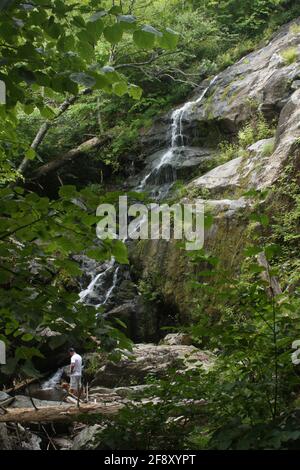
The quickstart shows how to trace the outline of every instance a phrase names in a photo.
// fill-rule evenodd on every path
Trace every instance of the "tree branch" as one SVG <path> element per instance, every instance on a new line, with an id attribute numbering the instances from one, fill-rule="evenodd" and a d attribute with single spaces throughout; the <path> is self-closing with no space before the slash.
<path id="1" fill-rule="evenodd" d="M 45 121 L 39 129 L 30 147 L 31 148 L 36 151 L 37 149 L 43 141 L 49 130 L 60 116 L 69 109 L 69 107 L 77 101 L 81 96 L 92 93 L 92 89 L 87 89 L 78 95 L 73 96 L 65 100 L 61 105 L 58 110 L 58 112 L 54 119 L 50 121 Z M 18 173 L 24 174 L 29 165 L 31 160 L 25 157 L 24 158 L 18 168 Z"/>
<path id="2" fill-rule="evenodd" d="M 73 149 L 69 151 L 62 156 L 50 161 L 43 165 L 38 168 L 33 174 L 32 180 L 38 179 L 47 175 L 57 170 L 84 153 L 94 149 L 101 145 L 103 145 L 108 142 L 112 138 L 109 136 L 105 136 L 100 139 L 97 137 L 92 138 Z"/>

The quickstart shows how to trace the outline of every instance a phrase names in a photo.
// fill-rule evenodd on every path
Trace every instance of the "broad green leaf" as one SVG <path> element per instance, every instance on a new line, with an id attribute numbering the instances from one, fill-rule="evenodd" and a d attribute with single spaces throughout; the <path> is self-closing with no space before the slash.
<path id="1" fill-rule="evenodd" d="M 126 82 L 120 81 L 122 82 L 117 82 L 113 84 L 113 92 L 118 96 L 123 96 L 126 92 L 127 94 L 128 88 Z"/>
<path id="2" fill-rule="evenodd" d="M 65 185 L 60 188 L 59 193 L 60 197 L 70 199 L 76 197 L 78 194 L 75 186 L 71 185 Z"/>
<path id="3" fill-rule="evenodd" d="M 91 22 L 95 22 L 102 18 L 103 17 L 107 15 L 107 12 L 104 10 L 97 12 L 90 17 L 88 21 Z"/>
<path id="4" fill-rule="evenodd" d="M 117 20 L 120 24 L 124 30 L 131 30 L 135 28 L 136 26 L 136 18 L 132 15 L 119 15 L 117 18 Z"/>
<path id="5" fill-rule="evenodd" d="M 159 43 L 162 48 L 171 50 L 176 48 L 179 40 L 179 34 L 171 29 L 167 28 L 163 33 L 162 37 L 159 38 Z"/>
<path id="6" fill-rule="evenodd" d="M 6 375 L 12 375 L 14 372 L 17 366 L 19 359 L 15 357 L 13 358 L 8 358 L 6 364 L 1 366 L 1 372 Z"/>
<path id="7" fill-rule="evenodd" d="M 136 30 L 133 34 L 133 39 L 138 48 L 143 49 L 152 49 L 154 45 L 155 41 L 155 35 L 152 33 L 141 30 Z"/>
<path id="8" fill-rule="evenodd" d="M 118 263 L 123 264 L 127 264 L 129 263 L 128 258 L 127 248 L 125 244 L 122 242 L 118 240 L 117 240 L 113 242 L 112 253 Z"/>
<path id="9" fill-rule="evenodd" d="M 142 98 L 143 90 L 139 86 L 132 84 L 129 87 L 128 91 L 130 96 L 134 99 L 136 100 L 140 100 L 141 96 Z"/>
<path id="10" fill-rule="evenodd" d="M 21 337 L 21 339 L 22 341 L 27 342 L 31 341 L 34 337 L 32 334 L 28 333 L 27 333 L 25 334 Z"/>
<path id="11" fill-rule="evenodd" d="M 116 23 L 111 26 L 106 27 L 104 30 L 104 36 L 110 43 L 114 45 L 121 41 L 123 33 L 122 27 L 117 23 Z"/>
<path id="12" fill-rule="evenodd" d="M 25 156 L 28 160 L 32 160 L 35 159 L 36 155 L 36 153 L 34 149 L 30 147 L 27 151 L 26 150 Z"/>
<path id="13" fill-rule="evenodd" d="M 45 118 L 46 119 L 51 119 L 55 117 L 55 112 L 48 106 L 44 106 L 39 108 L 41 116 Z"/>
<path id="14" fill-rule="evenodd" d="M 31 360 L 26 360 L 24 364 L 21 365 L 21 369 L 22 371 L 27 377 L 32 378 L 38 378 L 42 377 L 42 375 L 34 366 Z"/>
<path id="15" fill-rule="evenodd" d="M 70 79 L 76 83 L 80 85 L 82 85 L 88 88 L 92 87 L 96 84 L 96 80 L 94 77 L 87 74 L 83 72 L 79 72 L 81 73 L 74 73 L 70 75 Z"/>
<path id="16" fill-rule="evenodd" d="M 102 33 L 104 29 L 104 24 L 102 20 L 97 20 L 97 21 L 90 23 L 89 23 L 87 27 L 88 27 L 89 34 L 93 37 L 95 41 L 99 40 Z"/>
<path id="17" fill-rule="evenodd" d="M 76 46 L 81 58 L 85 60 L 87 62 L 93 61 L 95 57 L 95 52 L 94 48 L 90 43 L 86 42 L 79 41 Z"/>
<path id="18" fill-rule="evenodd" d="M 117 5 L 115 5 L 109 10 L 109 14 L 113 15 L 117 15 L 122 14 L 122 7 Z"/>

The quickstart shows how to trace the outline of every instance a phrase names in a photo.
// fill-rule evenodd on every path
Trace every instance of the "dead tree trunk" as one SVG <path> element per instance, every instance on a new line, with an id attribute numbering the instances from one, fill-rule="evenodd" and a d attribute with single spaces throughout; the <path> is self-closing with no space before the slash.
<path id="1" fill-rule="evenodd" d="M 101 145 L 105 144 L 110 138 L 106 136 L 105 138 L 100 139 L 95 137 L 83 143 L 76 148 L 69 151 L 62 156 L 50 161 L 47 163 L 39 167 L 33 174 L 32 179 L 35 180 L 44 177 L 53 172 L 64 166 L 78 157 L 83 153 L 90 151 L 96 148 Z"/>
<path id="2" fill-rule="evenodd" d="M 93 414 L 98 414 L 104 416 L 109 416 L 116 415 L 125 405 L 121 403 L 109 403 L 107 404 L 84 404 L 79 407 L 75 406 L 57 406 L 43 407 L 38 409 L 30 408 L 11 408 L 0 411 L 0 423 L 15 422 L 21 423 L 40 422 L 65 422 L 80 421 L 80 417 L 83 416 Z"/>

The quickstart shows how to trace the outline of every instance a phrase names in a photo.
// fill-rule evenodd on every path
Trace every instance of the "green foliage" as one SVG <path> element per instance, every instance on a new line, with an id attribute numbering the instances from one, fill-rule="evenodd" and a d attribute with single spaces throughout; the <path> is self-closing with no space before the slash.
<path id="1" fill-rule="evenodd" d="M 281 55 L 287 65 L 290 65 L 297 61 L 298 57 L 298 51 L 296 47 L 291 47 L 281 52 Z"/>
<path id="2" fill-rule="evenodd" d="M 1 338 L 7 344 L 8 364 L 0 370 L 12 376 L 18 371 L 25 374 L 32 368 L 32 358 L 42 356 L 40 351 L 47 340 L 53 349 L 66 343 L 83 341 L 87 349 L 95 347 L 91 334 L 103 336 L 105 344 L 106 337 L 112 339 L 116 346 L 125 344 L 122 335 L 118 333 L 99 315 L 97 320 L 95 309 L 76 302 L 79 295 L 71 291 L 61 282 L 57 284 L 57 276 L 61 273 L 71 279 L 76 279 L 81 273 L 80 266 L 74 261 L 73 256 L 84 252 L 98 260 L 107 260 L 113 256 L 121 263 L 127 263 L 126 247 L 119 241 L 107 240 L 95 245 L 95 225 L 98 219 L 95 215 L 96 208 L 101 201 L 99 195 L 91 190 L 85 189 L 78 193 L 74 186 L 63 186 L 60 191 L 60 200 L 53 201 L 17 187 L 13 189 L 1 189 L 1 223 L 0 244 L 1 260 L 0 264 L 1 308 L 0 324 Z M 55 336 L 48 339 L 42 334 L 45 328 L 61 333 L 59 337 Z"/>
<path id="3" fill-rule="evenodd" d="M 241 156 L 243 157 L 248 156 L 248 148 L 253 144 L 261 140 L 273 137 L 275 133 L 275 126 L 268 123 L 261 113 L 255 113 L 251 119 L 242 127 L 238 133 L 237 140 L 236 142 L 230 142 L 226 141 L 221 143 L 219 146 L 219 152 L 218 160 L 221 164 Z M 263 157 L 271 155 L 274 149 L 274 142 L 266 143 L 262 152 Z"/>
<path id="4" fill-rule="evenodd" d="M 95 13 L 94 2 L 85 2 L 80 5 L 71 0 L 64 2 L 56 0 L 48 4 L 43 2 L 39 5 L 25 5 L 19 0 L 5 6 L 0 21 L 0 50 L 2 67 L 0 77 L 5 82 L 7 92 L 6 107 L 1 106 L 0 143 L 0 164 L 2 161 L 2 181 L 19 178 L 15 168 L 10 169 L 9 163 L 21 154 L 28 161 L 36 156 L 26 143 L 19 142 L 16 130 L 21 110 L 31 115 L 37 108 L 45 120 L 54 122 L 60 113 L 55 102 L 48 105 L 54 91 L 64 97 L 76 96 L 85 88 L 104 91 L 117 96 L 129 95 L 131 99 L 138 100 L 141 96 L 141 89 L 132 83 L 109 62 L 110 49 L 122 41 L 123 36 L 128 41 L 131 35 L 137 48 L 145 48 L 145 34 L 148 39 L 146 47 L 165 47 L 172 50 L 177 45 L 178 35 L 174 30 L 164 28 L 162 32 L 148 25 L 140 24 L 134 15 L 123 15 L 122 7 L 105 9 Z M 5 154 L 8 158 L 6 163 Z"/>
<path id="5" fill-rule="evenodd" d="M 215 365 L 205 373 L 201 368 L 179 374 L 172 369 L 165 380 L 148 380 L 152 386 L 141 398 L 149 398 L 146 405 L 141 402 L 122 411 L 113 426 L 109 424 L 104 432 L 99 434 L 99 448 L 112 449 L 160 449 L 163 443 L 170 449 L 181 448 L 230 450 L 261 449 L 291 449 L 299 446 L 299 412 L 291 407 L 292 398 L 299 389 L 299 378 L 291 359 L 291 345 L 299 335 L 299 286 L 295 293 L 275 289 L 282 262 L 283 249 L 272 241 L 272 232 L 278 228 L 271 224 L 269 215 L 265 213 L 263 203 L 267 194 L 251 192 L 248 196 L 257 199 L 256 208 L 249 219 L 250 242 L 245 251 L 241 271 L 233 273 L 224 270 L 217 258 L 205 252 L 192 253 L 190 257 L 198 267 L 203 266 L 194 283 L 194 289 L 200 291 L 203 296 L 214 297 L 218 304 L 218 313 L 212 318 L 199 308 L 198 320 L 188 329 L 194 341 L 204 347 L 215 351 L 216 359 Z M 159 397 L 159 403 L 150 401 L 153 396 Z M 204 401 L 199 407 L 199 399 Z M 211 279 L 216 280 L 213 287 Z"/>
<path id="6" fill-rule="evenodd" d="M 256 116 L 240 130 L 238 136 L 238 140 L 239 146 L 245 149 L 256 142 L 260 140 L 266 139 L 274 136 L 275 128 L 270 126 L 265 119 L 262 114 L 259 114 Z"/>
<path id="7" fill-rule="evenodd" d="M 269 156 L 273 153 L 275 146 L 274 142 L 270 142 L 265 144 L 262 150 L 262 156 L 265 157 Z"/>

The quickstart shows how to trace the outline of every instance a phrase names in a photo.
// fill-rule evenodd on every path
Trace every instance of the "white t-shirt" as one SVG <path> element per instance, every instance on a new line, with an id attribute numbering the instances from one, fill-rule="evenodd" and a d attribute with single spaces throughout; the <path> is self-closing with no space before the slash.
<path id="1" fill-rule="evenodd" d="M 74 365 L 73 370 L 74 371 L 70 374 L 73 376 L 81 376 L 82 374 L 82 358 L 79 354 L 75 353 L 71 358 L 71 365 Z"/>

